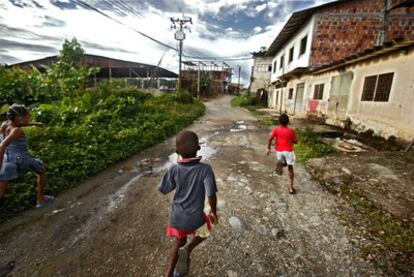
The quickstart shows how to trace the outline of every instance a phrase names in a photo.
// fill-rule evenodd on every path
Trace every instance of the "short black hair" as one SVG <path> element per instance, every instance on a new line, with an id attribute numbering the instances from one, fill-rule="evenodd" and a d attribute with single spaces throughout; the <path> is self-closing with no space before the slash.
<path id="1" fill-rule="evenodd" d="M 176 140 L 176 146 L 177 154 L 178 154 L 183 158 L 191 158 L 196 157 L 198 149 L 199 150 L 200 149 L 199 144 L 199 140 L 197 134 L 191 131 L 182 131 L 177 135 Z"/>
<path id="2" fill-rule="evenodd" d="M 279 120 L 280 124 L 284 126 L 288 125 L 289 121 L 289 117 L 288 115 L 284 113 L 285 114 L 281 114 L 279 117 Z"/>

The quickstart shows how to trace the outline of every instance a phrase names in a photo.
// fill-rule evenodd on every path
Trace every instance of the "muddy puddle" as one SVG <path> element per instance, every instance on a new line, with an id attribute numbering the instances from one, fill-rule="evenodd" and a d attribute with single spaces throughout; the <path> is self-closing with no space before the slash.
<path id="1" fill-rule="evenodd" d="M 247 130 L 247 123 L 246 125 L 245 121 L 238 121 L 234 122 L 233 126 L 230 130 L 230 132 L 239 132 Z"/>

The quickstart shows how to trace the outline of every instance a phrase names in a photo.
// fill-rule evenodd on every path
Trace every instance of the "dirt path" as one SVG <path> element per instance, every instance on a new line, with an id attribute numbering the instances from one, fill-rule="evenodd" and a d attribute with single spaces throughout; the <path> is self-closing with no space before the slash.
<path id="1" fill-rule="evenodd" d="M 346 276 L 353 275 L 381 275 L 368 260 L 362 250 L 366 241 L 363 234 L 356 233 L 333 214 L 338 207 L 335 198 L 312 181 L 302 165 L 296 165 L 297 187 L 298 194 L 294 196 L 288 194 L 288 176 L 276 177 L 272 174 L 274 159 L 264 155 L 268 129 L 260 127 L 247 111 L 229 106 L 230 97 L 223 97 L 207 103 L 206 115 L 189 128 L 199 133 L 203 143 L 202 153 L 215 170 L 219 189 L 219 210 L 220 222 L 211 238 L 203 245 L 194 251 L 190 276 L 255 276 L 310 275 Z M 41 210 L 30 210 L 5 223 L 0 226 L 0 266 L 11 260 L 16 260 L 16 269 L 11 276 L 162 276 L 165 269 L 170 240 L 165 235 L 171 196 L 165 197 L 157 192 L 157 185 L 164 170 L 174 159 L 174 140 L 170 139 L 92 178 L 87 182 L 59 197 L 53 205 Z"/>

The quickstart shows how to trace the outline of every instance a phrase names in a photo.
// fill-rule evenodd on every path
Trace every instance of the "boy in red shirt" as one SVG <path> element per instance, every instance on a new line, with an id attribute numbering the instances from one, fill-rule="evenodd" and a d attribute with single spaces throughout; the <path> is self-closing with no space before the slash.
<path id="1" fill-rule="evenodd" d="M 276 169 L 277 174 L 281 175 L 283 172 L 283 165 L 287 163 L 289 173 L 290 181 L 290 185 L 289 194 L 295 194 L 295 190 L 293 186 L 294 174 L 293 167 L 295 160 L 295 155 L 293 151 L 293 144 L 297 143 L 298 141 L 294 130 L 287 127 L 289 122 L 289 118 L 287 114 L 282 114 L 279 118 L 280 126 L 273 129 L 272 133 L 270 135 L 268 143 L 267 155 L 269 155 L 271 151 L 271 146 L 273 139 L 276 139 L 275 147 L 277 160 Z"/>

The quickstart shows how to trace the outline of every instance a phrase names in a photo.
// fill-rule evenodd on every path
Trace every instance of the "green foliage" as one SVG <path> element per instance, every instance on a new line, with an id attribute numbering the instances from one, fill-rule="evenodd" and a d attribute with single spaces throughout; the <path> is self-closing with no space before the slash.
<path id="1" fill-rule="evenodd" d="M 41 103 L 52 103 L 61 99 L 61 97 L 70 93 L 76 93 L 85 89 L 90 76 L 98 72 L 99 68 L 87 68 L 78 66 L 82 58 L 84 51 L 74 37 L 71 41 L 65 40 L 57 62 L 47 69 L 45 74 L 43 74 L 33 67 L 27 72 L 19 68 L 14 68 L 10 69 L 0 66 L 0 106 L 5 104 L 20 103 L 30 105 Z"/>
<path id="2" fill-rule="evenodd" d="M 185 91 L 181 91 L 177 92 L 175 97 L 177 102 L 185 104 L 189 104 L 194 103 L 194 98 L 189 92 Z"/>
<path id="3" fill-rule="evenodd" d="M 314 132 L 312 128 L 307 127 L 302 131 L 297 129 L 296 132 L 298 137 L 299 143 L 295 147 L 295 152 L 299 161 L 303 161 L 306 162 L 310 159 L 320 157 L 334 152 L 334 148 L 333 148 L 332 144 L 328 144 L 321 141 L 319 135 Z"/>
<path id="4" fill-rule="evenodd" d="M 231 100 L 231 106 L 236 107 L 236 106 L 245 107 L 255 106 L 257 104 L 256 102 L 256 98 L 254 97 L 250 97 L 246 95 L 242 95 L 236 97 Z"/>
<path id="5" fill-rule="evenodd" d="M 99 72 L 99 68 L 87 68 L 80 65 L 82 59 L 84 54 L 84 51 L 81 46 L 77 41 L 76 38 L 72 38 L 69 42 L 66 38 L 58 57 L 58 62 L 50 67 L 47 73 L 50 80 L 63 95 L 76 92 L 78 90 L 83 90 L 86 86 L 89 77 Z"/>
<path id="6" fill-rule="evenodd" d="M 32 110 L 33 119 L 48 123 L 48 128 L 42 129 L 32 127 L 24 129 L 29 139 L 30 151 L 32 155 L 44 161 L 47 173 L 47 189 L 49 193 L 56 194 L 74 186 L 91 175 L 124 158 L 136 153 L 169 137 L 188 125 L 196 118 L 203 114 L 205 106 L 200 102 L 195 100 L 187 93 L 167 94 L 157 97 L 133 88 L 119 88 L 106 84 L 94 89 L 81 91 L 65 96 L 52 104 L 44 103 L 35 106 Z M 5 205 L 0 212 L 0 220 L 10 214 L 25 207 L 29 207 L 33 205 L 35 193 L 35 174 L 29 174 L 20 180 L 12 182 L 7 191 L 5 198 Z"/>
<path id="7" fill-rule="evenodd" d="M 72 38 L 72 40 L 65 39 L 65 40 L 59 54 L 59 59 L 60 63 L 69 66 L 73 66 L 78 65 L 81 61 L 84 54 L 84 51 L 81 46 L 78 42 L 76 38 Z"/>
<path id="8" fill-rule="evenodd" d="M 47 77 L 41 74 L 35 67 L 30 72 L 26 72 L 19 68 L 8 69 L 4 67 L 0 66 L 0 106 L 7 104 L 10 105 L 14 103 L 25 103 L 26 105 L 30 105 L 34 103 L 44 102 L 48 102 L 56 100 L 60 98 L 59 92 L 55 89 L 54 85 L 48 82 Z"/>
<path id="9" fill-rule="evenodd" d="M 201 71 L 200 74 L 200 87 L 206 89 L 208 89 L 212 82 L 212 76 L 210 71 Z"/>

